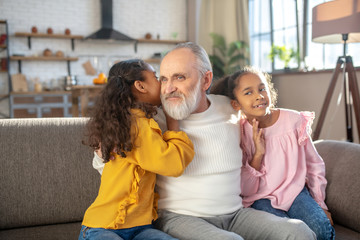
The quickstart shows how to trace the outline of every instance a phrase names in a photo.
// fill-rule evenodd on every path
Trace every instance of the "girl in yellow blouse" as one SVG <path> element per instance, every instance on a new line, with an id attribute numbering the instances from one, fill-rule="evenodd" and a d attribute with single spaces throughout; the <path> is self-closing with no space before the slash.
<path id="1" fill-rule="evenodd" d="M 150 65 L 139 59 L 134 59 L 116 63 L 110 70 L 107 84 L 95 104 L 93 115 L 88 123 L 88 144 L 95 150 L 101 152 L 102 158 L 106 164 L 102 173 L 100 189 L 97 197 L 85 213 L 79 239 L 132 239 L 136 240 L 145 239 L 175 239 L 170 236 L 152 227 L 152 221 L 157 218 L 156 208 L 157 204 L 154 188 L 157 174 L 176 177 L 181 175 L 194 156 L 194 151 L 192 143 L 185 133 L 180 131 L 178 122 L 168 117 L 166 118 L 169 131 L 162 133 L 158 125 L 152 117 L 156 112 L 156 107 L 160 105 L 160 83 L 157 79 L 154 69 Z"/>

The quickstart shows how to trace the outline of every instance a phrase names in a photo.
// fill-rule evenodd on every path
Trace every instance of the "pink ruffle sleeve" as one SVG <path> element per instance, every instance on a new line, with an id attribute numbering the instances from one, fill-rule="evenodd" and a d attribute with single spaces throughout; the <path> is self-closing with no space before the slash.
<path id="1" fill-rule="evenodd" d="M 324 209 L 328 209 L 324 201 L 325 199 L 325 192 L 327 181 L 325 178 L 325 165 L 322 158 L 318 153 L 315 147 L 311 138 L 311 127 L 315 116 L 314 112 L 300 112 L 302 119 L 299 127 L 297 130 L 299 135 L 298 140 L 298 144 L 304 146 L 306 154 L 306 168 L 307 166 L 306 181 L 307 185 L 312 196 L 319 205 Z"/>

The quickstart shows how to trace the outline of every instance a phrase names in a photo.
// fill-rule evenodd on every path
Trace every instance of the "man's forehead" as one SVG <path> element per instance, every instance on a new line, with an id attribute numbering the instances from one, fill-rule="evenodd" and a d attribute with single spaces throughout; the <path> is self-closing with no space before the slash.
<path id="1" fill-rule="evenodd" d="M 188 74 L 194 70 L 197 70 L 197 66 L 196 61 L 190 59 L 164 58 L 160 66 L 160 74 L 162 75 L 166 75 L 170 74 L 171 75 L 179 73 L 184 73 L 182 74 L 188 73 Z"/>
<path id="2" fill-rule="evenodd" d="M 166 66 L 160 67 L 160 75 L 163 76 L 169 76 L 179 75 L 190 76 L 192 72 L 197 71 L 197 69 L 196 64 L 192 64 L 190 63 L 182 65 L 177 63 Z"/>

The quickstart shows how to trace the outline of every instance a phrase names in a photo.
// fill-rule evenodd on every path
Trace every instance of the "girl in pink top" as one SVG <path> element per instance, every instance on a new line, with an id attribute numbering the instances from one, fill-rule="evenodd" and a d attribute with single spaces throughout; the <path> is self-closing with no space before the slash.
<path id="1" fill-rule="evenodd" d="M 243 166 L 241 170 L 241 182 L 243 202 L 244 206 L 266 211 L 282 217 L 296 218 L 304 221 L 315 233 L 318 239 L 335 239 L 335 233 L 332 223 L 331 216 L 324 201 L 326 184 L 324 163 L 314 146 L 310 135 L 312 122 L 315 114 L 311 112 L 298 112 L 293 110 L 274 108 L 276 102 L 277 94 L 273 87 L 270 76 L 253 67 L 246 67 L 239 71 L 218 81 L 211 90 L 211 93 L 224 95 L 228 96 L 234 109 L 240 111 L 244 118 L 240 121 L 241 127 L 241 147 L 243 151 Z"/>

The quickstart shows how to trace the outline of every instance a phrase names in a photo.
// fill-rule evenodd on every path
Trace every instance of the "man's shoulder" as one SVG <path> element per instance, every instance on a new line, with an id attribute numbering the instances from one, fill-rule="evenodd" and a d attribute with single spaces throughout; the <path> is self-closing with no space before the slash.
<path id="1" fill-rule="evenodd" d="M 208 94 L 207 96 L 210 101 L 214 101 L 214 102 L 222 104 L 222 103 L 226 103 L 230 104 L 230 98 L 229 98 L 226 96 L 222 95 Z"/>
<path id="2" fill-rule="evenodd" d="M 234 114 L 236 111 L 232 108 L 230 100 L 231 99 L 225 96 L 221 95 L 208 94 L 207 96 L 211 103 L 212 107 L 216 109 L 216 111 L 226 113 Z"/>

